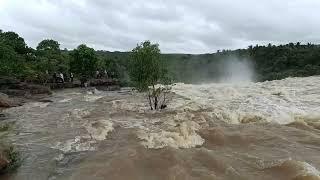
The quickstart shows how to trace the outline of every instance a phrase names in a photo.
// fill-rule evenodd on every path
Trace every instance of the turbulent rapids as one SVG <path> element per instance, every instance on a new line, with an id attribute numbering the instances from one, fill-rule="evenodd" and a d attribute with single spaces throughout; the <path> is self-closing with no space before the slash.
<path id="1" fill-rule="evenodd" d="M 23 106 L 5 110 L 8 120 L 14 122 L 14 127 L 6 138 L 17 146 L 24 156 L 23 164 L 15 173 L 3 178 L 8 179 L 81 179 L 140 180 L 163 179 L 174 180 L 237 179 L 281 179 L 285 180 L 312 179 L 320 179 L 320 93 L 320 77 L 309 77 L 307 78 L 290 78 L 282 80 L 259 83 L 233 84 L 205 84 L 199 85 L 175 84 L 170 95 L 171 100 L 167 109 L 160 112 L 150 111 L 144 95 L 133 92 L 127 88 L 116 92 L 85 91 L 81 89 L 71 89 L 55 92 L 51 99 L 52 103 L 29 103 Z"/>

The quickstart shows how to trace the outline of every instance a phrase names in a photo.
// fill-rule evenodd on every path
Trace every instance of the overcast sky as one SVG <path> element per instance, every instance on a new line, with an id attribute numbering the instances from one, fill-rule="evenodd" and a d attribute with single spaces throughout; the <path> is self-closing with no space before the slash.
<path id="1" fill-rule="evenodd" d="M 0 29 L 7 31 L 15 31 L 24 38 L 29 46 L 36 47 L 37 43 L 44 39 L 50 38 L 59 41 L 61 48 L 73 49 L 78 45 L 84 43 L 96 49 L 115 51 L 124 51 L 131 50 L 139 42 L 146 40 L 159 43 L 162 52 L 169 53 L 179 52 L 184 53 L 210 53 L 220 49 L 229 49 L 244 48 L 251 44 L 286 43 L 293 41 L 320 43 L 320 0 L 0 0 Z"/>

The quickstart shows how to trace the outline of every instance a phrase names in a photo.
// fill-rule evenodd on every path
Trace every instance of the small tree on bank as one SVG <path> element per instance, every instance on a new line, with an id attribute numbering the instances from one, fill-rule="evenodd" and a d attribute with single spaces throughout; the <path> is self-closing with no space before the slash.
<path id="1" fill-rule="evenodd" d="M 77 49 L 74 49 L 70 54 L 72 58 L 70 63 L 70 67 L 71 71 L 75 73 L 79 76 L 81 77 L 80 81 L 86 81 L 86 79 L 93 76 L 95 71 L 97 68 L 98 57 L 97 56 L 94 49 L 86 46 L 87 45 L 82 44 L 77 47 Z"/>
<path id="2" fill-rule="evenodd" d="M 151 110 L 157 110 L 166 107 L 167 96 L 166 95 L 169 91 L 168 86 L 162 86 L 169 84 L 169 79 L 167 75 L 167 70 L 164 68 L 160 58 L 160 50 L 158 44 L 153 44 L 149 41 L 145 41 L 138 45 L 132 51 L 132 55 L 130 63 L 130 68 L 129 72 L 130 78 L 134 85 L 137 90 L 141 92 L 148 92 L 148 99 Z M 163 84 L 161 86 L 156 84 Z"/>

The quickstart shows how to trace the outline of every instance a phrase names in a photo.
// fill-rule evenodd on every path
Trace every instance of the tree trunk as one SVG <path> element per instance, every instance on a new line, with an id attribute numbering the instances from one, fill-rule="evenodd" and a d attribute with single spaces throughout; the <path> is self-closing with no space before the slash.
<path id="1" fill-rule="evenodd" d="M 156 92 L 155 86 L 153 83 L 153 93 L 152 91 L 154 98 L 153 96 L 154 100 L 154 109 L 157 110 L 158 102 L 158 100 Z"/>
<path id="2" fill-rule="evenodd" d="M 153 98 L 155 99 L 154 102 L 154 107 L 156 111 L 158 108 L 158 97 L 156 96 Z"/>
<path id="3" fill-rule="evenodd" d="M 148 95 L 149 105 L 151 109 L 152 111 L 153 109 L 153 107 L 151 98 L 150 91 L 148 91 Z"/>

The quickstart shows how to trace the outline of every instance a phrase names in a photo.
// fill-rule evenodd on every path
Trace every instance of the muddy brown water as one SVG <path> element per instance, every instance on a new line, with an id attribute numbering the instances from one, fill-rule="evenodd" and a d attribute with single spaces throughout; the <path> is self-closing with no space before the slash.
<path id="1" fill-rule="evenodd" d="M 286 80 L 244 85 L 216 84 L 192 85 L 178 84 L 173 88 L 172 99 L 167 109 L 161 112 L 148 111 L 143 94 L 132 93 L 129 89 L 113 92 L 87 91 L 79 89 L 69 89 L 55 92 L 50 99 L 54 102 L 42 103 L 29 103 L 21 107 L 7 109 L 5 113 L 8 117 L 7 121 L 15 122 L 13 127 L 5 138 L 16 145 L 23 155 L 24 160 L 20 168 L 14 173 L 0 177 L 0 179 L 35 180 L 50 179 L 64 179 L 79 180 L 83 179 L 138 180 L 166 180 L 247 179 L 311 180 L 320 178 L 320 118 L 319 114 L 320 100 L 320 77 L 290 78 Z"/>

